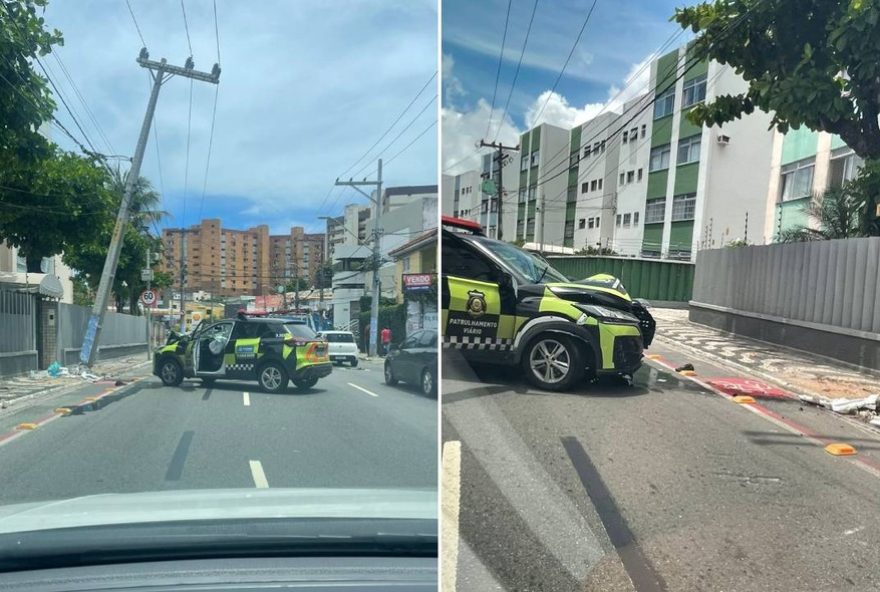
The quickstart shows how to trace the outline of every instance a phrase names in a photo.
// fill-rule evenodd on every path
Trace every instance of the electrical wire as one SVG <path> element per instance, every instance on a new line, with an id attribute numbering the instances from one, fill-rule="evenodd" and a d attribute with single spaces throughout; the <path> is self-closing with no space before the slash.
<path id="1" fill-rule="evenodd" d="M 437 123 L 436 119 L 435 119 L 408 144 L 402 149 L 395 154 L 382 164 L 387 166 L 408 149 L 418 140 L 427 133 L 430 129 L 434 127 Z"/>
<path id="2" fill-rule="evenodd" d="M 69 72 L 58 53 L 56 48 L 51 54 L 61 69 L 63 74 L 79 100 L 83 107 L 89 120 L 101 139 L 107 147 L 110 154 L 116 154 L 115 149 L 99 123 L 80 90 L 72 78 Z"/>
<path id="3" fill-rule="evenodd" d="M 506 15 L 504 28 L 499 56 L 498 64 L 492 99 L 490 112 L 484 137 L 488 137 L 494 112 L 497 91 L 499 84 L 501 68 L 503 60 L 503 56 L 508 29 L 512 0 L 508 0 L 508 5 Z"/>
<path id="4" fill-rule="evenodd" d="M 514 73 L 514 77 L 509 91 L 503 112 L 507 113 L 512 95 L 515 88 L 521 66 L 528 42 L 538 3 L 539 0 L 535 0 L 533 7 L 521 53 Z M 503 120 L 499 124 L 493 142 L 496 142 L 501 130 Z"/>
<path id="5" fill-rule="evenodd" d="M 184 4 L 184 0 L 180 0 L 181 7 L 185 29 L 189 52 L 191 58 L 193 54 L 191 42 L 186 13 Z"/>
<path id="6" fill-rule="evenodd" d="M 205 198 L 210 166 L 212 151 L 214 133 L 219 92 L 219 85 L 216 85 L 211 119 L 211 123 L 207 156 L 202 192 L 199 211 L 199 220 L 201 220 L 203 212 Z"/>
<path id="7" fill-rule="evenodd" d="M 129 0 L 125 0 L 127 6 L 130 14 L 138 35 L 142 43 L 142 48 L 147 46 L 136 18 L 130 3 Z"/>
<path id="8" fill-rule="evenodd" d="M 213 0 L 213 12 L 215 31 L 216 46 L 217 58 L 217 63 L 220 64 L 221 62 L 219 30 L 217 10 L 217 5 L 216 0 Z"/>
<path id="9" fill-rule="evenodd" d="M 535 124 L 539 121 L 552 95 L 555 91 L 577 47 L 594 10 L 598 0 L 594 0 L 581 27 L 579 32 L 563 65 L 541 109 L 534 119 Z"/>

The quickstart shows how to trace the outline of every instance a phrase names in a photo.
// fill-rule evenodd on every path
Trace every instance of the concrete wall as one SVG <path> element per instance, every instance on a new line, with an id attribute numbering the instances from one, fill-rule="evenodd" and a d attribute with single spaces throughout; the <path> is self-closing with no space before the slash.
<path id="1" fill-rule="evenodd" d="M 698 254 L 690 319 L 729 331 L 810 351 L 867 367 L 880 367 L 880 302 L 876 299 L 880 288 L 880 237 L 707 250 Z"/>

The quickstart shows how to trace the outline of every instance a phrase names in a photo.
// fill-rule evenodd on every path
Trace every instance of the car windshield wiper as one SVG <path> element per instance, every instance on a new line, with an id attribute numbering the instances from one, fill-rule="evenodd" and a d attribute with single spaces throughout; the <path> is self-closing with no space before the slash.
<path id="1" fill-rule="evenodd" d="M 540 276 L 535 281 L 536 284 L 540 284 L 549 269 L 549 266 L 545 266 Z"/>

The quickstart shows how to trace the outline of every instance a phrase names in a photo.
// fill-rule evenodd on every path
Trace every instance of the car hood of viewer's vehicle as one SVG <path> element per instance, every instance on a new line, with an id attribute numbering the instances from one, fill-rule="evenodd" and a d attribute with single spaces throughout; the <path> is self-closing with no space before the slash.
<path id="1" fill-rule="evenodd" d="M 248 489 L 187 490 L 121 494 L 100 494 L 57 501 L 37 502 L 0 506 L 0 534 L 6 534 L 54 529 L 143 523 L 229 519 L 359 518 L 364 519 L 419 519 L 436 520 L 438 493 L 431 489 L 394 489 L 272 488 L 259 490 Z"/>

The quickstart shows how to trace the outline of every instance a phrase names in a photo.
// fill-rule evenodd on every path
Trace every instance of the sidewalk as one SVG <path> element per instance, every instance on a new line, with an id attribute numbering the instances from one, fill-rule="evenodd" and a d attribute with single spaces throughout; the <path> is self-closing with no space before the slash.
<path id="1" fill-rule="evenodd" d="M 657 322 L 656 340 L 667 346 L 695 356 L 694 364 L 698 372 L 699 357 L 703 357 L 749 373 L 782 386 L 796 395 L 809 395 L 828 399 L 859 398 L 880 393 L 880 378 L 867 370 L 863 370 L 804 352 L 725 333 L 721 331 L 689 322 L 687 310 L 655 308 L 650 310 Z"/>
<path id="2" fill-rule="evenodd" d="M 77 367 L 72 366 L 68 368 L 70 375 L 52 378 L 44 371 L 36 371 L 28 375 L 0 378 L 0 408 L 5 408 L 19 400 L 29 399 L 76 388 L 97 380 L 81 377 Z M 97 376 L 99 381 L 114 381 L 118 376 L 140 369 L 145 374 L 150 373 L 146 353 L 96 362 L 89 374 Z"/>

